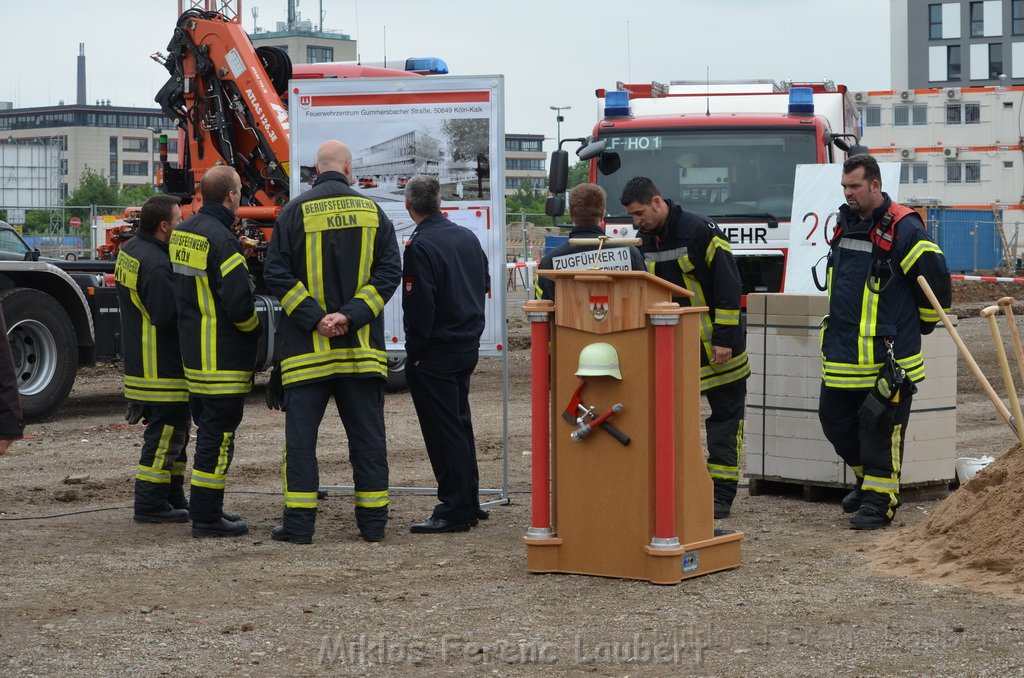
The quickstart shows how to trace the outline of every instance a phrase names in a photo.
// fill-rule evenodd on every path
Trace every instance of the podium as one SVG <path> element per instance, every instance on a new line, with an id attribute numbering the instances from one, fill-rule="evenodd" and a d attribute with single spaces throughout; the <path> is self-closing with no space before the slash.
<path id="1" fill-rule="evenodd" d="M 531 324 L 532 394 L 532 518 L 525 540 L 528 571 L 536 573 L 572 573 L 645 580 L 658 584 L 677 584 L 680 580 L 739 566 L 742 532 L 714 530 L 713 489 L 700 440 L 700 351 L 699 326 L 705 307 L 682 308 L 671 299 L 692 293 L 645 272 L 594 270 L 538 271 L 555 282 L 555 301 L 532 300 L 523 307 Z M 611 376 L 576 376 L 582 350 L 595 342 L 611 344 L 617 354 L 621 380 Z M 630 439 L 627 445 L 598 426 L 577 442 L 571 434 L 620 403 L 623 407 L 606 420 Z"/>

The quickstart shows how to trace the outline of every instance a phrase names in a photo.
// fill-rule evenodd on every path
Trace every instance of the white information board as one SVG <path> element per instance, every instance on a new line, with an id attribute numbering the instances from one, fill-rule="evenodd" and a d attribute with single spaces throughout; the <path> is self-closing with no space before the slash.
<path id="1" fill-rule="evenodd" d="M 434 175 L 441 184 L 443 213 L 454 222 L 471 230 L 479 239 L 490 264 L 491 292 L 485 303 L 486 322 L 480 353 L 485 356 L 501 355 L 506 348 L 504 233 L 504 129 L 502 76 L 411 76 L 405 77 L 308 80 L 292 80 L 289 85 L 291 196 L 296 196 L 307 190 L 315 172 L 316 152 L 321 143 L 332 138 L 345 142 L 353 152 L 354 188 L 378 203 L 393 222 L 401 250 L 416 226 L 404 208 L 404 182 L 416 174 Z M 400 285 L 384 310 L 388 351 L 405 352 Z"/>
<path id="2" fill-rule="evenodd" d="M 842 174 L 842 164 L 817 164 L 813 165 L 798 165 L 795 173 L 794 198 L 784 288 L 786 293 L 823 296 L 826 292 L 816 288 L 811 269 L 817 270 L 818 279 L 824 284 L 826 271 L 825 257 L 829 251 L 827 240 L 833 236 L 838 216 L 838 209 L 845 201 L 841 184 Z M 898 201 L 900 163 L 879 163 L 883 189 L 894 201 Z"/>

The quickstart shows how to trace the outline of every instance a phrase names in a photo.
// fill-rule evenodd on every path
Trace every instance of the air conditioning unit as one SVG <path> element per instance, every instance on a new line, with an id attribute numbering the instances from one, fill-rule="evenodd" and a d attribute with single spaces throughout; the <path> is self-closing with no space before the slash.
<path id="1" fill-rule="evenodd" d="M 915 149 L 911 148 L 901 148 L 896 150 L 898 157 L 902 160 L 910 160 L 914 159 L 916 154 Z"/>
<path id="2" fill-rule="evenodd" d="M 953 101 L 961 99 L 961 92 L 960 88 L 946 88 L 944 91 L 946 99 Z"/>
<path id="3" fill-rule="evenodd" d="M 868 92 L 861 91 L 857 91 L 852 93 L 852 95 L 854 102 L 859 104 L 868 102 L 869 98 L 870 98 Z"/>
<path id="4" fill-rule="evenodd" d="M 943 149 L 943 154 L 945 158 L 950 159 L 954 159 L 958 157 L 958 148 L 954 147 L 947 147 Z"/>
<path id="5" fill-rule="evenodd" d="M 898 97 L 901 102 L 912 102 L 915 98 L 915 92 L 912 90 L 903 90 L 898 93 Z"/>

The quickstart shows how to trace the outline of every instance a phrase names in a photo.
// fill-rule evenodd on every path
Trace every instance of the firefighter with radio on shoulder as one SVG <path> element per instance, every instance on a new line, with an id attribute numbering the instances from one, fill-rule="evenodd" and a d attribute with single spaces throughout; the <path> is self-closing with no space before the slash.
<path id="1" fill-rule="evenodd" d="M 614 270 L 646 270 L 642 254 L 635 246 L 604 246 L 599 244 L 575 245 L 569 241 L 558 246 L 542 258 L 538 266 L 539 270 L 591 269 Z M 568 202 L 570 220 L 574 224 L 569 237 L 593 239 L 606 237 L 603 221 L 606 209 L 606 193 L 600 186 L 590 183 L 576 185 L 569 193 Z M 555 281 L 537 275 L 534 290 L 535 299 L 554 300 Z"/>
<path id="2" fill-rule="evenodd" d="M 825 435 L 857 478 L 857 487 L 841 501 L 842 511 L 855 514 L 850 521 L 851 529 L 864 530 L 888 527 L 899 504 L 900 477 L 905 437 L 916 384 L 926 377 L 920 337 L 931 332 L 940 318 L 915 280 L 923 275 L 946 311 L 952 301 L 950 276 L 943 253 L 928 235 L 916 211 L 894 202 L 882 190 L 880 169 L 875 159 L 865 153 L 850 156 L 843 165 L 842 184 L 846 203 L 839 208 L 838 226 L 830 241 L 826 277 L 830 311 L 822 321 L 821 342 L 823 366 L 818 415 Z"/>
<path id="3" fill-rule="evenodd" d="M 737 492 L 742 456 L 746 380 L 750 372 L 740 311 L 742 286 L 738 270 L 728 240 L 716 223 L 707 217 L 683 210 L 679 204 L 664 198 L 653 181 L 645 177 L 635 177 L 626 183 L 620 200 L 643 239 L 642 249 L 649 273 L 693 292 L 693 297 L 674 297 L 674 301 L 685 307 L 708 307 L 708 312 L 701 315 L 700 326 L 701 357 L 700 388 L 711 408 L 711 414 L 705 422 L 708 453 L 707 468 L 714 484 L 714 518 L 727 518 Z"/>

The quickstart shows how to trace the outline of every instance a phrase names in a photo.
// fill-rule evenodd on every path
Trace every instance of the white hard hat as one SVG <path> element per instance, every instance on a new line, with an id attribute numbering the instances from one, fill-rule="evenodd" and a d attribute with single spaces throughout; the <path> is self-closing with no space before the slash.
<path id="1" fill-rule="evenodd" d="M 580 354 L 578 368 L 574 376 L 610 376 L 622 380 L 617 352 L 611 344 L 601 342 L 589 344 L 583 348 Z"/>

